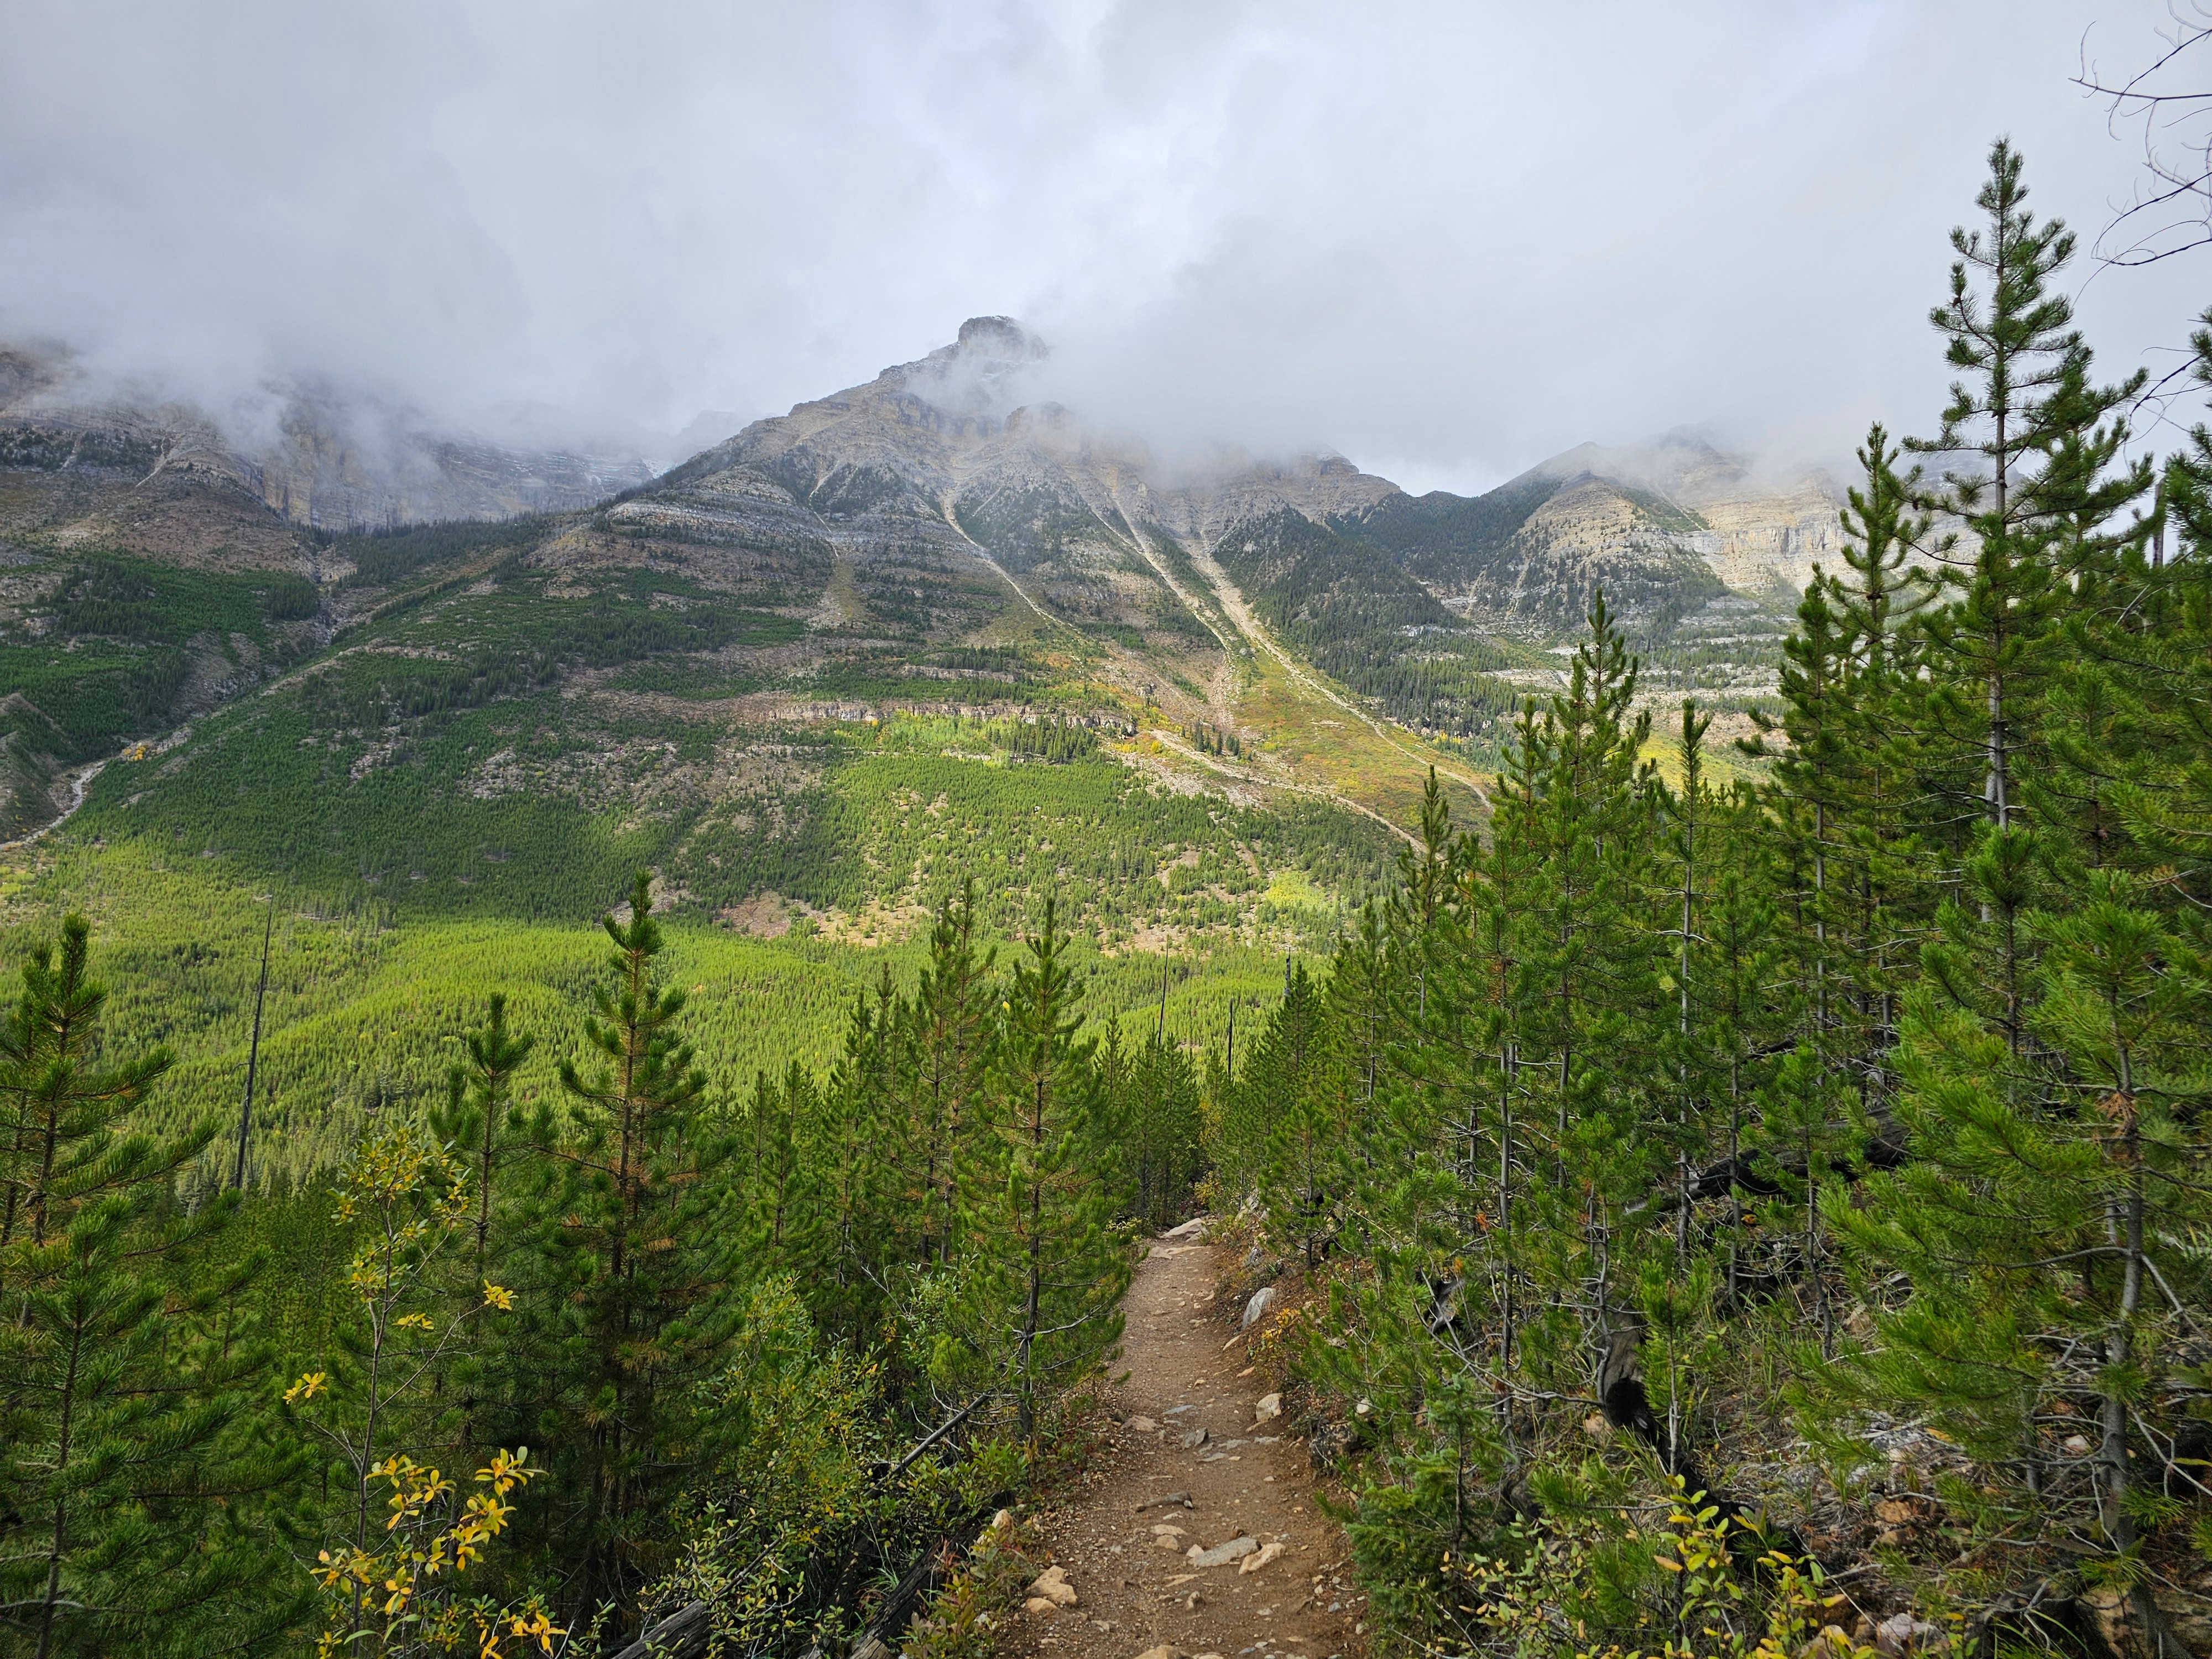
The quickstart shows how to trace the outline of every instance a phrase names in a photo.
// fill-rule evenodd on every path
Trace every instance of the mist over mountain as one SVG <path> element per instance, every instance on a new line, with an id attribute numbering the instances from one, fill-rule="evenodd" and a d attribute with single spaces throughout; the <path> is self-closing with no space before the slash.
<path id="1" fill-rule="evenodd" d="M 1358 18 L 1310 3 L 811 9 L 772 17 L 678 4 L 643 17 L 586 8 L 516 24 L 498 11 L 401 4 L 354 20 L 258 1 L 135 14 L 38 1 L 14 9 L 0 94 L 0 338 L 61 340 L 96 374 L 155 380 L 169 397 L 222 410 L 274 384 L 368 389 L 441 431 L 595 455 L 610 431 L 681 432 L 708 408 L 754 418 L 872 374 L 971 312 L 1018 314 L 1054 343 L 1055 398 L 1166 453 L 1227 441 L 1277 458 L 1330 447 L 1394 476 L 1474 494 L 1573 444 L 1709 424 L 1729 449 L 1839 466 L 1874 414 L 1909 424 L 1940 405 L 1944 378 L 1914 335 L 1946 280 L 1942 240 L 1990 132 L 2013 132 L 2037 167 L 2037 205 L 2093 232 L 2123 188 L 2132 156 L 2066 80 L 2088 56 L 2124 54 L 2165 15 L 2157 0 L 1911 8 L 1878 0 L 1779 9 L 1717 0 L 1587 26 L 1575 13 L 1417 4 Z M 2199 305 L 2181 276 L 2157 270 L 2082 294 L 2093 335 L 2118 354 L 2178 343 Z M 517 408 L 546 416 L 528 444 L 495 429 Z M 1576 95 L 1559 95 L 1548 64 L 1581 64 Z"/>
<path id="2" fill-rule="evenodd" d="M 665 510 L 647 504 L 700 477 L 739 468 L 788 492 L 793 504 L 833 514 L 896 499 L 951 534 L 972 517 L 1003 535 L 1009 514 L 1054 514 L 1127 542 L 1140 521 L 1206 541 L 1281 510 L 1411 550 L 1423 579 L 1463 610 L 1494 608 L 1470 583 L 1468 562 L 1500 525 L 1522 542 L 1601 560 L 1624 551 L 1679 563 L 1678 580 L 1701 558 L 1728 586 L 1802 586 L 1815 560 L 1833 550 L 1836 489 L 1815 471 L 1774 484 L 1755 477 L 1752 463 L 1686 431 L 1626 448 L 1583 444 L 1530 468 L 1493 493 L 1497 502 L 1526 503 L 1520 516 L 1462 526 L 1462 498 L 1431 491 L 1420 500 L 1331 454 L 1263 459 L 1220 441 L 1158 453 L 1136 433 L 1102 430 L 1049 394 L 1066 387 L 1049 344 L 1012 318 L 978 317 L 963 324 L 955 342 L 860 386 L 724 435 L 730 416 L 702 415 L 679 435 L 628 433 L 594 450 L 532 444 L 528 412 L 509 416 L 505 440 L 434 427 L 421 412 L 330 387 L 272 387 L 221 410 L 158 398 L 125 378 L 102 383 L 57 349 L 0 348 L 0 425 L 10 464 L 62 472 L 198 471 L 244 489 L 292 523 L 331 532 L 573 509 L 646 484 L 657 472 L 650 456 L 678 460 L 663 487 L 614 513 L 635 518 Z M 1517 570 L 1507 608 L 1571 618 L 1595 578 L 1571 579 L 1548 567 Z"/>
<path id="3" fill-rule="evenodd" d="M 63 349 L 0 343 L 0 453 L 11 465 L 140 473 L 147 483 L 170 468 L 205 473 L 245 489 L 291 523 L 330 531 L 459 519 L 482 519 L 586 506 L 653 476 L 648 455 L 665 454 L 674 441 L 665 435 L 629 433 L 582 448 L 532 441 L 543 411 L 510 411 L 504 440 L 435 424 L 420 410 L 327 385 L 270 386 L 216 409 L 164 396 L 147 383 L 90 375 Z"/>
<path id="4" fill-rule="evenodd" d="M 1268 461 L 1221 445 L 1158 457 L 1140 439 L 1086 424 L 1081 410 L 1031 397 L 1057 388 L 1049 345 L 1012 319 L 985 316 L 964 323 L 955 343 L 859 386 L 761 422 L 686 462 L 610 516 L 647 520 L 676 509 L 727 514 L 734 529 L 799 510 L 823 526 L 908 520 L 915 535 L 988 547 L 1018 572 L 1043 564 L 1073 577 L 1086 559 L 1113 562 L 1169 544 L 1235 565 L 1249 550 L 1238 537 L 1290 515 L 1332 541 L 1341 580 L 1351 580 L 1377 555 L 1448 607 L 1496 623 L 1572 626 L 1607 569 L 1616 604 L 1671 606 L 1717 585 L 1754 592 L 1801 588 L 1822 556 L 1834 563 L 1840 490 L 1816 471 L 1765 483 L 1746 460 L 1686 432 L 1626 448 L 1584 444 L 1542 462 L 1479 499 L 1436 490 L 1418 497 L 1332 453 Z"/>
<path id="5" fill-rule="evenodd" d="M 813 6 L 18 0 L 0 30 L 0 1657 L 581 1659 L 2212 1659 L 2212 0 L 1689 0 L 1668 7 L 1232 0 L 825 0 Z"/>

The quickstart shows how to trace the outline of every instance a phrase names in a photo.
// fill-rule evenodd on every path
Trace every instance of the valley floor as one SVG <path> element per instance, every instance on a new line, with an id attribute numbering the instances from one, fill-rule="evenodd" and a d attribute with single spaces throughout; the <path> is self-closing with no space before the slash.
<path id="1" fill-rule="evenodd" d="M 1078 1596 L 1073 1607 L 1018 1615 L 1001 1643 L 1002 1659 L 1127 1659 L 1159 1647 L 1191 1656 L 1333 1659 L 1363 1650 L 1362 1600 L 1350 1590 L 1347 1543 L 1318 1504 L 1304 1442 L 1287 1432 L 1282 1417 L 1255 1421 L 1272 1384 L 1246 1364 L 1246 1342 L 1233 1332 L 1237 1309 L 1218 1300 L 1216 1249 L 1189 1237 L 1156 1240 L 1127 1295 L 1125 1352 L 1106 1401 L 1117 1424 L 1087 1470 L 1042 1516 L 1049 1558 Z M 1204 1569 L 1186 1557 L 1194 1545 L 1211 1550 L 1248 1539 L 1251 1551 Z"/>

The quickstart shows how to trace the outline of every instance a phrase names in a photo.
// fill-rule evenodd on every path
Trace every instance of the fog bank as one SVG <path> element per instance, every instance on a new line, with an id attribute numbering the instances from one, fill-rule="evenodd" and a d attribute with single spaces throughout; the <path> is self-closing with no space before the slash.
<path id="1" fill-rule="evenodd" d="M 1060 3 L 769 6 L 472 3 L 301 8 L 274 0 L 17 0 L 0 65 L 0 337 L 64 339 L 88 368 L 232 409 L 263 407 L 272 380 L 350 386 L 471 430 L 643 446 L 769 413 L 922 355 L 976 313 L 1016 314 L 1051 343 L 1054 396 L 1166 448 L 1222 440 L 1267 452 L 1326 445 L 1414 487 L 1480 488 L 1583 439 L 1626 443 L 1688 422 L 1782 457 L 1834 458 L 1875 414 L 1907 430 L 1932 428 L 1946 377 L 1925 313 L 1942 295 L 1948 226 L 1970 215 L 1988 140 L 2008 131 L 2026 152 L 2036 204 L 2094 234 L 2134 185 L 2139 152 L 2070 82 L 2084 52 L 2127 71 L 2154 53 L 2163 4 L 2014 0 L 1557 6 L 1072 0 Z M 2180 344 L 2203 297 L 2202 266 L 2188 259 L 2087 282 L 2082 317 L 2112 366 Z"/>

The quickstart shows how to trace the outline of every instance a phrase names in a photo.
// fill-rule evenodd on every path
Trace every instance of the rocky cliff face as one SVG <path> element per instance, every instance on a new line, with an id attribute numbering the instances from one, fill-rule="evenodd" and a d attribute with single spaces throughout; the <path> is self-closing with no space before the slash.
<path id="1" fill-rule="evenodd" d="M 1817 565 L 1833 574 L 1842 568 L 1841 493 L 1821 474 L 1785 489 L 1706 501 L 1696 508 L 1709 527 L 1686 538 L 1722 581 L 1735 591 L 1755 592 L 1784 587 L 1803 591 Z"/>
<path id="2" fill-rule="evenodd" d="M 1516 632 L 1546 634 L 1574 629 L 1599 586 L 1621 614 L 1662 626 L 1731 590 L 1758 594 L 1802 585 L 1814 560 L 1833 557 L 1835 491 L 1817 477 L 1772 489 L 1752 479 L 1742 462 L 1686 437 L 1627 451 L 1582 446 L 1481 497 L 1416 497 L 1334 455 L 1278 465 L 1225 451 L 1196 477 L 1165 475 L 1138 444 L 1098 434 L 1058 404 L 1030 402 L 1047 349 L 1010 319 L 979 318 L 964 324 L 955 343 L 859 386 L 755 424 L 682 465 L 610 516 L 632 525 L 686 526 L 734 541 L 816 537 L 866 568 L 877 548 L 948 561 L 981 552 L 1015 580 L 1035 574 L 1044 593 L 1092 620 L 1115 620 L 1157 600 L 1161 553 L 1250 553 L 1265 569 L 1314 571 L 1334 559 L 1352 580 L 1403 610 L 1406 575 L 1461 617 Z M 1319 533 L 1284 535 L 1285 514 Z"/>
<path id="3" fill-rule="evenodd" d="M 1533 475 L 1565 477 L 1580 473 L 1604 482 L 1657 509 L 1648 516 L 1682 549 L 1695 552 L 1728 587 L 1753 593 L 1778 587 L 1803 589 L 1815 563 L 1836 569 L 1842 540 L 1838 514 L 1844 503 L 1844 493 L 1826 473 L 1814 469 L 1769 480 L 1755 477 L 1741 458 L 1727 454 L 1693 435 L 1677 433 L 1644 446 L 1613 449 L 1587 443 L 1542 464 Z"/>
<path id="4" fill-rule="evenodd" d="M 488 519 L 585 507 L 650 480 L 653 470 L 641 458 L 514 447 L 439 431 L 412 412 L 327 392 L 295 391 L 285 396 L 273 421 L 247 433 L 228 429 L 206 411 L 181 403 L 140 401 L 101 393 L 82 381 L 64 354 L 0 346 L 0 467 L 18 474 L 16 490 L 57 496 L 64 511 L 79 494 L 54 482 L 64 474 L 143 484 L 172 471 L 246 492 L 295 526 L 333 531 L 441 520 Z M 87 531 L 95 536 L 119 529 L 94 514 Z M 38 474 L 48 475 L 51 488 L 40 490 Z"/>

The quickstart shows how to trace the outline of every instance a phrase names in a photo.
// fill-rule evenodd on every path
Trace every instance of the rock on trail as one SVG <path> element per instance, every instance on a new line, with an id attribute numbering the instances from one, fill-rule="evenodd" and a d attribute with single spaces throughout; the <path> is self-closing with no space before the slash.
<path id="1" fill-rule="evenodd" d="M 1076 1606 L 1078 1602 L 1077 1593 L 1066 1579 L 1066 1568 L 1054 1565 L 1044 1571 L 1030 1584 L 1025 1610 L 1032 1613 L 1046 1613 Z"/>
<path id="2" fill-rule="evenodd" d="M 1260 1547 L 1256 1540 L 1246 1534 L 1209 1548 L 1193 1545 L 1186 1553 L 1192 1567 L 1205 1569 L 1223 1565 L 1258 1553 Z"/>
<path id="3" fill-rule="evenodd" d="M 1223 1334 L 1242 1329 L 1240 1304 L 1215 1297 L 1216 1253 L 1188 1224 L 1153 1242 L 1127 1297 L 1123 1382 L 1106 1395 L 1115 1425 L 1084 1474 L 1042 1516 L 1050 1562 L 1001 1636 L 1000 1659 L 1354 1659 L 1364 1650 L 1364 1601 L 1352 1592 L 1344 1538 L 1316 1506 L 1304 1442 L 1276 1431 L 1282 1402 L 1261 1377 L 1246 1375 L 1245 1340 Z"/>

